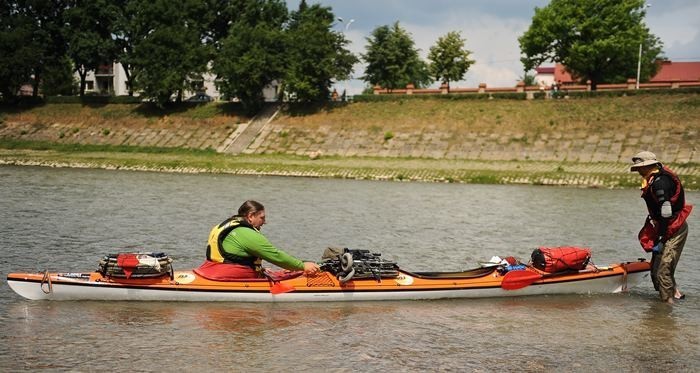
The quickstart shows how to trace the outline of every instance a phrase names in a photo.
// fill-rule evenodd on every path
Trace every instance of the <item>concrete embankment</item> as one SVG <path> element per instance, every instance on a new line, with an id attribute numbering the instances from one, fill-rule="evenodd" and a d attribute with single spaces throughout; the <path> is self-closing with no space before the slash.
<path id="1" fill-rule="evenodd" d="M 214 164 L 191 162 L 177 167 L 197 171 L 407 180 L 437 180 L 471 182 L 524 183 L 613 187 L 635 185 L 637 176 L 627 173 L 626 165 L 631 155 L 642 149 L 651 150 L 693 184 L 700 178 L 700 153 L 697 148 L 700 126 L 700 94 L 686 94 L 540 101 L 474 100 L 455 101 L 428 99 L 338 105 L 303 114 L 290 110 L 269 108 L 256 118 L 217 108 L 216 104 L 161 115 L 141 114 L 136 107 L 112 105 L 96 108 L 77 105 L 50 105 L 33 109 L 8 111 L 2 114 L 0 139 L 39 141 L 61 144 L 102 144 L 143 147 L 210 149 L 218 151 Z M 3 163 L 20 164 L 43 162 L 37 152 L 23 153 L 16 149 L 0 153 Z M 142 169 L 178 170 L 151 164 L 144 159 Z M 118 168 L 139 167 L 137 159 Z"/>

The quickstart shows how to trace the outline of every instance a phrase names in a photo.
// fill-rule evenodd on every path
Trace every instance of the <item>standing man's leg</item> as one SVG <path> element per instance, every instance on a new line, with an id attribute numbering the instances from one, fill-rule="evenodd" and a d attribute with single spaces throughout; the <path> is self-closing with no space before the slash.
<path id="1" fill-rule="evenodd" d="M 676 285 L 674 276 L 676 267 L 679 260 L 687 238 L 688 232 L 687 223 L 684 223 L 680 230 L 666 242 L 662 253 L 656 257 L 656 261 L 652 260 L 652 271 L 656 266 L 656 276 L 652 273 L 652 279 L 656 277 L 656 282 L 660 295 L 662 301 L 670 303 L 673 303 L 673 298 L 675 293 Z"/>

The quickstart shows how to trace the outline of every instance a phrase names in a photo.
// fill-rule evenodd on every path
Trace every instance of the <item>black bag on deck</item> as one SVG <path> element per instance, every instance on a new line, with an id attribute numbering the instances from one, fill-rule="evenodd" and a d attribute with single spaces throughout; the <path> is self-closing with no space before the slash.
<path id="1" fill-rule="evenodd" d="M 100 260 L 97 272 L 101 273 L 104 277 L 127 278 L 153 278 L 168 275 L 173 279 L 172 259 L 168 257 L 165 253 L 159 253 L 141 252 L 139 253 L 127 253 L 109 254 Z"/>
<path id="2" fill-rule="evenodd" d="M 372 278 L 379 280 L 382 278 L 395 278 L 399 275 L 397 262 L 382 259 L 380 253 L 373 253 L 368 250 L 357 250 L 345 248 L 341 250 L 337 248 L 327 248 L 323 254 L 321 268 L 330 272 L 337 276 L 346 276 L 351 269 L 355 271 L 351 277 L 355 279 Z M 343 264 L 342 256 L 347 253 L 353 257 L 349 268 L 344 269 L 347 263 Z"/>

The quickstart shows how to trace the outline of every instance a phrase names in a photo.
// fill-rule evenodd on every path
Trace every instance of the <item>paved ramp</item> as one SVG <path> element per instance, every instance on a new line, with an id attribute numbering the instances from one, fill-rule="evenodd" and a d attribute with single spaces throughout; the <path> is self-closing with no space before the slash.
<path id="1" fill-rule="evenodd" d="M 218 152 L 230 154 L 239 154 L 245 151 L 253 142 L 258 135 L 262 132 L 266 125 L 272 121 L 279 111 L 281 105 L 276 103 L 267 105 L 249 122 L 244 124 L 240 124 L 236 129 L 224 142 L 217 150 Z"/>

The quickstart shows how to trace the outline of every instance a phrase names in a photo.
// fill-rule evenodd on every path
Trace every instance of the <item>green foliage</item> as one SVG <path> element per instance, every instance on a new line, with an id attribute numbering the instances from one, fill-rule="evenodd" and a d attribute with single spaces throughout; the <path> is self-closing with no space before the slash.
<path id="1" fill-rule="evenodd" d="M 332 30 L 335 17 L 329 7 L 323 7 L 317 4 L 309 6 L 302 0 L 297 11 L 292 12 L 287 33 L 287 58 L 288 66 L 284 81 L 284 91 L 291 101 L 302 102 L 316 102 L 328 100 L 333 82 L 348 79 L 352 71 L 353 65 L 359 60 L 346 48 L 349 43 L 343 33 Z"/>
<path id="2" fill-rule="evenodd" d="M 643 46 L 641 81 L 647 80 L 654 75 L 658 67 L 654 62 L 662 54 L 662 44 L 659 38 L 652 34 L 643 22 L 645 14 L 645 0 L 621 0 L 617 1 L 601 0 L 580 1 L 576 0 L 553 0 L 544 8 L 535 8 L 535 13 L 530 27 L 519 39 L 525 70 L 530 70 L 546 61 L 561 62 L 573 76 L 584 82 L 590 79 L 593 89 L 600 83 L 617 83 L 636 76 L 639 46 Z"/>
<path id="3" fill-rule="evenodd" d="M 88 70 L 96 71 L 101 64 L 110 64 L 115 60 L 117 53 L 117 46 L 112 37 L 113 24 L 118 17 L 119 9 L 113 1 L 101 0 L 92 0 L 90 1 L 76 1 L 74 5 L 65 11 L 66 24 L 65 30 L 68 48 L 67 52 L 71 59 L 80 77 L 80 86 L 79 91 L 80 95 L 84 96 L 86 85 L 85 80 Z"/>
<path id="4" fill-rule="evenodd" d="M 282 27 L 287 18 L 287 11 L 285 3 L 280 0 L 254 0 L 245 2 L 239 10 L 238 18 L 231 26 L 228 36 L 221 41 L 220 48 L 214 63 L 213 70 L 221 79 L 218 85 L 219 90 L 226 96 L 239 98 L 249 113 L 254 113 L 264 105 L 263 88 L 274 81 L 282 79 L 285 69 L 285 41 Z"/>
<path id="5" fill-rule="evenodd" d="M 216 154 L 215 150 L 209 148 L 205 149 L 176 148 L 156 147 L 148 147 L 120 145 L 76 144 L 78 143 L 66 144 L 60 144 L 44 141 L 19 140 L 6 138 L 0 138 L 0 148 L 7 149 L 53 150 L 59 152 L 74 153 L 108 152 L 123 153 L 145 153 L 152 154 L 209 155 Z"/>
<path id="6" fill-rule="evenodd" d="M 0 94 L 4 101 L 9 101 L 18 91 L 22 84 L 29 82 L 32 71 L 31 67 L 35 59 L 38 58 L 38 51 L 32 47 L 32 33 L 33 27 L 31 18 L 25 14 L 10 14 L 11 9 L 8 1 L 3 1 L 0 6 L 0 50 Z"/>
<path id="7" fill-rule="evenodd" d="M 134 86 L 133 82 L 136 78 L 132 66 L 134 47 L 140 36 L 147 32 L 143 30 L 148 25 L 142 23 L 136 15 L 138 11 L 138 4 L 139 0 L 118 0 L 112 2 L 116 8 L 115 18 L 113 21 L 112 38 L 113 36 L 116 49 L 116 55 L 115 60 L 120 63 L 124 72 L 129 96 L 132 96 L 134 92 Z"/>
<path id="8" fill-rule="evenodd" d="M 417 100 L 452 100 L 456 101 L 465 100 L 486 100 L 490 99 L 509 100 L 526 100 L 526 93 L 519 93 L 499 92 L 497 93 L 485 93 L 481 94 L 477 93 L 451 94 L 416 94 L 412 95 L 394 94 L 384 94 L 378 95 L 370 94 L 354 95 L 354 102 L 397 102 Z"/>
<path id="9" fill-rule="evenodd" d="M 142 98 L 130 96 L 85 96 L 81 97 L 77 96 L 44 96 L 44 102 L 52 104 L 81 104 L 88 105 L 97 104 L 101 105 L 112 104 L 139 104 L 142 102 Z"/>
<path id="10" fill-rule="evenodd" d="M 63 36 L 63 14 L 68 5 L 67 0 L 45 1 L 37 1 L 24 0 L 20 1 L 0 1 L 0 92 L 6 101 L 14 96 L 21 85 L 27 83 L 32 83 L 34 88 L 34 95 L 38 95 L 40 86 L 49 68 L 61 64 L 64 57 L 66 48 Z"/>
<path id="11" fill-rule="evenodd" d="M 133 52 L 129 60 L 132 69 L 137 78 L 133 82 L 134 88 L 141 90 L 144 96 L 152 99 L 161 106 L 174 96 L 178 101 L 182 98 L 182 94 L 189 86 L 189 80 L 201 79 L 201 75 L 206 71 L 210 56 L 209 47 L 204 43 L 207 25 L 206 21 L 209 10 L 206 3 L 196 0 L 187 0 L 176 3 L 168 0 L 137 1 L 134 5 L 136 9 L 134 23 L 146 26 L 136 30 L 137 34 L 133 46 Z"/>
<path id="12" fill-rule="evenodd" d="M 523 76 L 519 78 L 519 82 L 522 81 L 525 85 L 526 86 L 536 86 L 538 85 L 534 74 L 530 74 L 526 72 Z"/>
<path id="13" fill-rule="evenodd" d="M 465 49 L 465 39 L 462 39 L 460 32 L 452 31 L 439 38 L 435 46 L 431 46 L 428 58 L 431 62 L 429 69 L 430 73 L 436 81 L 441 81 L 449 87 L 450 81 L 458 81 L 462 79 L 470 67 L 475 61 L 468 58 L 472 52 Z"/>
<path id="14" fill-rule="evenodd" d="M 362 56 L 367 64 L 365 75 L 361 78 L 373 86 L 377 85 L 390 90 L 404 87 L 411 82 L 418 88 L 426 86 L 432 82 L 427 65 L 418 55 L 419 50 L 415 47 L 414 42 L 409 33 L 396 22 L 392 27 L 386 25 L 377 27 L 367 39 L 366 53 Z"/>
<path id="15" fill-rule="evenodd" d="M 73 95 L 76 91 L 76 83 L 74 79 L 72 64 L 68 57 L 64 57 L 58 61 L 55 65 L 45 67 L 45 73 L 44 78 L 41 83 L 41 92 L 45 95 Z"/>

